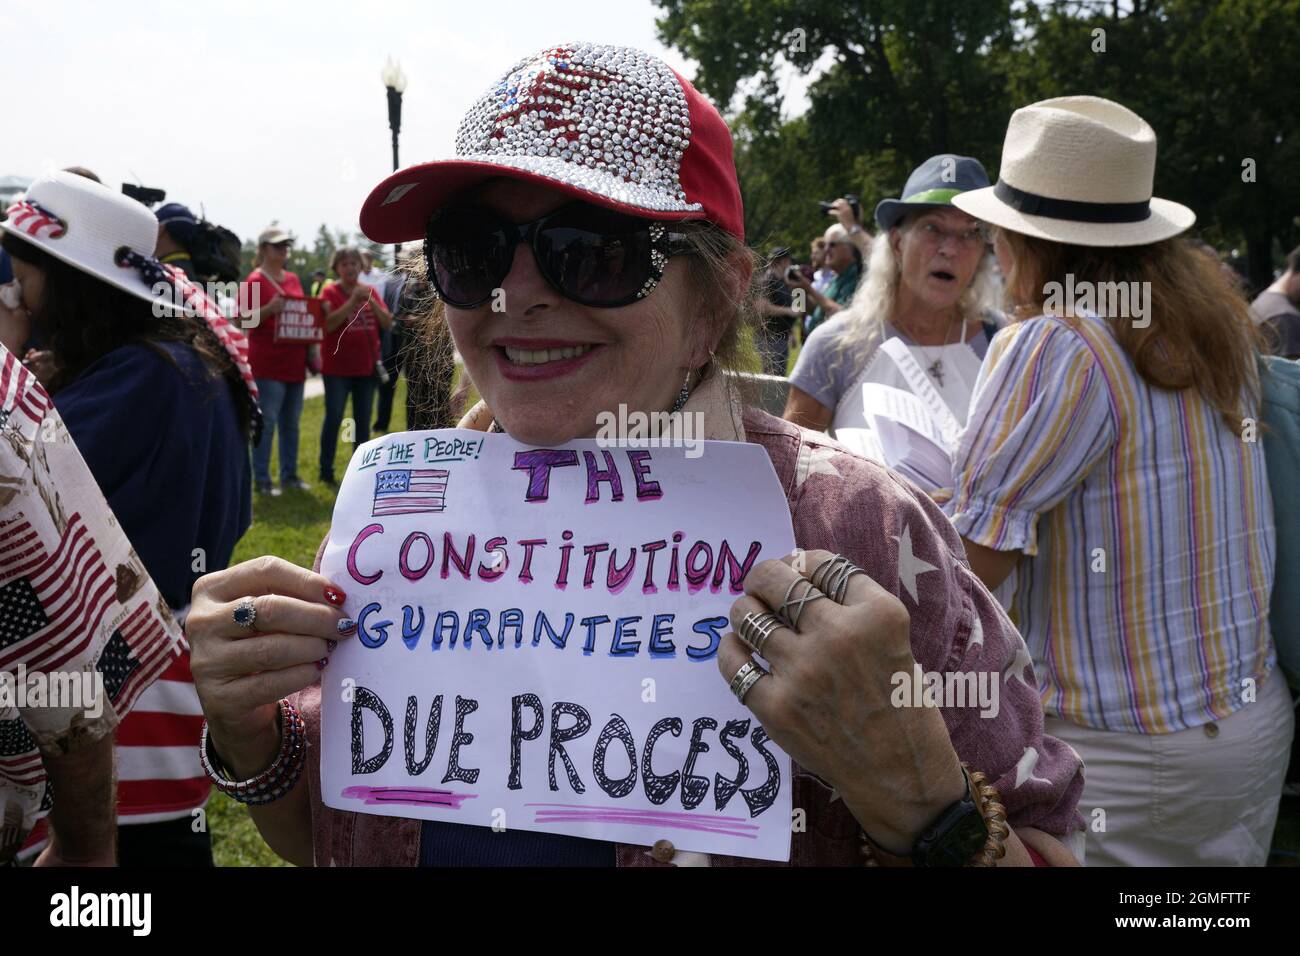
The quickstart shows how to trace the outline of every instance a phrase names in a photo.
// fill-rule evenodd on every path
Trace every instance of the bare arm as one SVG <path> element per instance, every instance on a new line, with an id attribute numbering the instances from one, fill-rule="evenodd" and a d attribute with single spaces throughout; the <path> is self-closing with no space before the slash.
<path id="1" fill-rule="evenodd" d="M 108 733 L 94 743 L 65 754 L 42 753 L 43 763 L 56 798 L 49 814 L 50 842 L 37 860 L 37 866 L 114 866 L 116 862 L 116 827 L 114 765 L 114 734 Z"/>
<path id="2" fill-rule="evenodd" d="M 786 406 L 783 415 L 784 419 L 802 427 L 817 431 L 827 431 L 833 419 L 833 410 L 828 408 L 799 388 L 792 385 L 789 390 Z"/>
<path id="3" fill-rule="evenodd" d="M 1024 555 L 1019 551 L 998 551 L 963 538 L 968 558 L 972 569 L 989 590 L 993 590 L 1003 583 Z"/>

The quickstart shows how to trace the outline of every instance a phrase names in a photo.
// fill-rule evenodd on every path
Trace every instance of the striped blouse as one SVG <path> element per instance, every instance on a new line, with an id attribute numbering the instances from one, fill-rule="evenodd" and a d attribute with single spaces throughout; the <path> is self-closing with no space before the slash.
<path id="1" fill-rule="evenodd" d="M 1019 550 L 1035 558 L 1021 562 L 1011 612 L 1032 652 L 1046 712 L 1093 728 L 1138 733 L 1168 733 L 1222 719 L 1250 700 L 1248 678 L 1258 683 L 1276 663 L 1267 620 L 1275 554 L 1272 506 L 1261 444 L 1227 428 L 1219 414 L 1193 390 L 1167 391 L 1145 383 L 1103 319 L 1043 316 L 1003 329 L 991 345 L 973 395 L 970 421 L 955 453 L 953 495 L 945 507 L 964 538 L 996 550 Z"/>

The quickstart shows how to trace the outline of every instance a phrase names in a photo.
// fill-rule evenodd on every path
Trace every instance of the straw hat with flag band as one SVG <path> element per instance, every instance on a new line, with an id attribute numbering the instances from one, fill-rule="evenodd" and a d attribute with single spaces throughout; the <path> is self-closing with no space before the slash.
<path id="1" fill-rule="evenodd" d="M 541 183 L 596 205 L 658 221 L 707 220 L 743 240 L 743 214 L 729 128 L 715 108 L 685 80 L 660 60 L 632 48 L 578 42 L 554 46 L 518 62 L 472 105 L 458 128 L 455 158 L 413 166 L 391 175 L 372 191 L 361 212 L 361 230 L 377 243 L 397 243 L 424 238 L 428 218 L 457 193 L 492 178 L 503 177 Z"/>
<path id="2" fill-rule="evenodd" d="M 253 432 L 261 430 L 257 388 L 248 361 L 248 343 L 243 331 L 231 324 L 212 300 L 176 267 L 160 263 L 154 256 L 160 226 L 155 214 L 142 204 L 99 183 L 68 172 L 58 171 L 45 174 L 32 183 L 24 197 L 10 206 L 0 228 L 54 258 L 173 315 L 202 318 L 221 343 L 238 370 L 253 405 Z M 159 296 L 154 290 L 159 281 L 168 283 L 176 291 Z"/>
<path id="3" fill-rule="evenodd" d="M 1195 215 L 1187 206 L 1152 196 L 1156 157 L 1156 135 L 1143 118 L 1120 104 L 1095 96 L 1069 96 L 1042 101 L 1016 110 L 1008 124 L 997 185 L 953 196 L 952 203 L 972 216 L 1014 232 L 1061 243 L 1103 248 L 1151 244 L 1177 235 L 1194 225 Z"/>

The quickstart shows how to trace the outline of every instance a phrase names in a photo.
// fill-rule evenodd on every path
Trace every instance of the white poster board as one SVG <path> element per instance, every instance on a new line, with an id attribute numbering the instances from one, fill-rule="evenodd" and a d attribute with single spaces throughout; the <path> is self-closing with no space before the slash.
<path id="1" fill-rule="evenodd" d="M 341 485 L 321 571 L 348 594 L 344 610 L 359 622 L 358 636 L 341 642 L 322 677 L 322 784 L 324 803 L 337 809 L 485 826 L 499 831 L 536 830 L 645 846 L 667 837 L 678 849 L 788 861 L 791 835 L 791 762 L 729 691 L 717 667 L 716 650 L 748 569 L 795 547 L 788 506 L 767 454 L 756 444 L 711 442 L 693 459 L 681 448 L 631 448 L 585 439 L 554 449 L 532 449 L 504 435 L 450 429 L 391 434 L 358 447 Z"/>

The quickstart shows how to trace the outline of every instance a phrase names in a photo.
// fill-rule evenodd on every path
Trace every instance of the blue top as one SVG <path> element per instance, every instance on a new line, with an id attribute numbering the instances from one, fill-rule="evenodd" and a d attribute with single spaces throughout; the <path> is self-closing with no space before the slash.
<path id="1" fill-rule="evenodd" d="M 490 828 L 439 821 L 423 821 L 421 829 L 419 866 L 425 867 L 477 866 L 482 867 L 535 866 L 590 867 L 615 867 L 615 845 L 609 842 L 536 831 L 509 829 L 499 832 Z"/>
<path id="2" fill-rule="evenodd" d="M 13 275 L 12 266 L 9 253 L 5 249 L 0 249 L 0 285 L 6 284 L 13 280 Z"/>
<path id="3" fill-rule="evenodd" d="M 212 379 L 197 352 L 181 343 L 157 343 L 177 364 L 145 346 L 136 344 L 120 347 L 91 364 L 80 377 L 54 395 L 55 405 L 120 524 L 158 588 L 173 609 L 189 605 L 192 584 L 201 574 L 227 567 L 236 543 L 251 523 L 251 476 L 248 446 L 240 431 L 234 396 L 226 379 Z M 202 562 L 193 551 L 202 548 Z"/>

